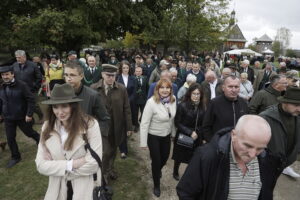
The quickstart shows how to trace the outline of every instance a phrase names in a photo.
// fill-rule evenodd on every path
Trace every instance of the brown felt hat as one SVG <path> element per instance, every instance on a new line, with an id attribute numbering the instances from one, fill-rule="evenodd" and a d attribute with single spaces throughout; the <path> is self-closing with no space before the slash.
<path id="1" fill-rule="evenodd" d="M 40 103 L 50 105 L 60 104 L 71 103 L 83 101 L 83 100 L 76 97 L 74 90 L 72 86 L 66 83 L 64 84 L 55 84 L 55 85 L 51 93 L 50 99 L 44 101 Z"/>

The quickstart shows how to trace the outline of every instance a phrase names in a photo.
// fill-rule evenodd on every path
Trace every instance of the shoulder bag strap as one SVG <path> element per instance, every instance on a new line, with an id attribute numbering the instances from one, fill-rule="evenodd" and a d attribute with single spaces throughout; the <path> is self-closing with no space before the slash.
<path id="1" fill-rule="evenodd" d="M 199 107 L 197 107 L 197 114 L 196 118 L 195 131 L 196 133 L 198 121 L 199 111 Z M 198 104 L 198 106 L 199 106 L 199 105 Z"/>
<path id="2" fill-rule="evenodd" d="M 102 167 L 102 162 L 98 154 L 91 148 L 89 143 L 88 142 L 86 135 L 87 134 L 83 134 L 83 139 L 84 139 L 86 143 L 85 145 L 85 149 L 88 149 L 90 151 L 91 155 L 97 162 L 101 171 L 101 178 L 102 180 L 101 179 L 102 186 L 106 186 L 107 184 L 104 177 Z M 94 179 L 97 180 L 97 174 L 94 174 Z"/>

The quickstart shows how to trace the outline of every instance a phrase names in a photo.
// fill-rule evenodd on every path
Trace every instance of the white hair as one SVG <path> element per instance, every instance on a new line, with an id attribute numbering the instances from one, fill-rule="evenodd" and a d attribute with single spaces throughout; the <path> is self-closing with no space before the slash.
<path id="1" fill-rule="evenodd" d="M 192 74 L 188 74 L 186 80 L 186 82 L 196 82 L 197 81 L 197 77 L 196 76 Z"/>
<path id="2" fill-rule="evenodd" d="M 243 59 L 243 64 L 245 64 L 249 65 L 250 64 L 249 60 L 245 59 L 244 61 Z"/>
<path id="3" fill-rule="evenodd" d="M 280 62 L 280 66 L 282 67 L 286 67 L 286 63 L 284 62 Z"/>
<path id="4" fill-rule="evenodd" d="M 24 50 L 18 50 L 16 51 L 15 52 L 15 56 L 25 56 L 26 58 L 26 54 Z"/>
<path id="5" fill-rule="evenodd" d="M 169 69 L 170 73 L 174 72 L 178 73 L 177 69 L 173 67 Z"/>

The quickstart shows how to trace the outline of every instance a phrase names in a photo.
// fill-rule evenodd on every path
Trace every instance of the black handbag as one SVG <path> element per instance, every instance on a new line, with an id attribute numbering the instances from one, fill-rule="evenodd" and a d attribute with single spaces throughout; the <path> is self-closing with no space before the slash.
<path id="1" fill-rule="evenodd" d="M 93 200 L 112 200 L 113 192 L 112 188 L 108 186 L 104 178 L 103 173 L 102 166 L 102 162 L 100 158 L 96 152 L 92 149 L 87 141 L 86 139 L 86 141 L 85 148 L 89 150 L 91 154 L 91 155 L 97 162 L 101 170 L 102 182 L 101 186 L 96 186 L 93 191 Z M 96 182 L 97 178 L 97 174 L 94 174 L 94 179 Z"/>
<path id="2" fill-rule="evenodd" d="M 188 147 L 186 148 L 190 148 L 192 149 L 194 145 L 194 141 L 192 137 L 186 135 L 181 133 L 179 133 L 177 141 L 177 144 L 181 146 Z"/>
<path id="3" fill-rule="evenodd" d="M 180 133 L 178 134 L 177 143 L 180 147 L 181 146 L 191 149 L 194 147 L 194 140 L 193 138 L 182 133 Z M 195 131 L 196 131 L 198 120 L 198 115 L 199 113 L 197 108 L 197 115 L 196 120 Z"/>

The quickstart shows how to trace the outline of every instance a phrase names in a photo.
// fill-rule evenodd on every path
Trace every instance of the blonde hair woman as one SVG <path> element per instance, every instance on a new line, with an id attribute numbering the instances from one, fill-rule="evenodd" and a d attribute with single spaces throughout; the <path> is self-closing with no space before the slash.
<path id="1" fill-rule="evenodd" d="M 152 168 L 152 175 L 154 184 L 154 188 L 153 192 L 155 196 L 160 197 L 160 186 L 161 170 L 166 163 L 168 159 L 170 152 L 171 141 L 170 138 L 171 134 L 175 136 L 175 131 L 174 118 L 176 114 L 176 100 L 172 90 L 172 84 L 169 80 L 161 79 L 157 84 L 154 91 L 154 95 L 148 100 L 144 109 L 144 110 L 140 127 L 141 141 L 141 147 L 145 148 L 148 145 L 152 162 L 151 166 Z"/>

